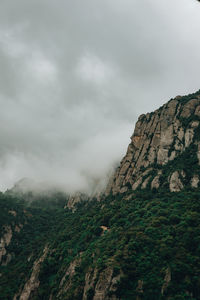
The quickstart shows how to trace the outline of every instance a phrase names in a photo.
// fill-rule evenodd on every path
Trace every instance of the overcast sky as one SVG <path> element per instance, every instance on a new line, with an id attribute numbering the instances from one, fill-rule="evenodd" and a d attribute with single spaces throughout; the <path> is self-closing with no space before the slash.
<path id="1" fill-rule="evenodd" d="M 27 0 L 1 0 L 0 7 L 0 172 L 0 191 L 10 187 L 17 181 L 25 176 L 61 187 L 68 191 L 90 189 L 91 184 L 105 178 L 112 166 L 119 162 L 125 152 L 139 114 L 154 110 L 173 97 L 193 92 L 200 88 L 200 4 L 194 0 Z"/>

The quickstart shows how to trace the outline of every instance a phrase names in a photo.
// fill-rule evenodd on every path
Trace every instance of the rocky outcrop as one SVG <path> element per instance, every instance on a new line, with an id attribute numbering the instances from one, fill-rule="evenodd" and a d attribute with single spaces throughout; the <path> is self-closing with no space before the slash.
<path id="1" fill-rule="evenodd" d="M 120 279 L 121 275 L 113 276 L 113 270 L 112 268 L 108 268 L 106 269 L 100 273 L 99 278 L 95 287 L 94 295 L 93 300 L 116 300 L 120 299 L 116 297 L 114 293 L 115 293 L 116 289 L 116 285 L 117 283 Z"/>
<path id="2" fill-rule="evenodd" d="M 169 187 L 171 192 L 178 192 L 183 189 L 183 185 L 179 176 L 179 172 L 177 171 L 175 171 L 171 176 L 169 179 Z"/>
<path id="3" fill-rule="evenodd" d="M 98 271 L 96 267 L 93 271 L 91 267 L 86 274 L 85 277 L 85 282 L 83 296 L 83 300 L 87 300 L 88 298 L 88 294 L 92 294 L 93 297 L 94 295 L 94 289 L 98 273 Z"/>
<path id="4" fill-rule="evenodd" d="M 138 280 L 138 285 L 136 291 L 137 293 L 136 300 L 142 300 L 144 291 L 143 290 L 143 284 L 144 284 L 143 280 Z"/>
<path id="5" fill-rule="evenodd" d="M 169 267 L 166 269 L 165 275 L 164 282 L 162 286 L 161 293 L 163 296 L 166 291 L 171 281 L 171 271 Z"/>
<path id="6" fill-rule="evenodd" d="M 135 190 L 139 188 L 143 189 L 148 187 L 156 189 L 160 187 L 160 180 L 163 167 L 176 158 L 193 144 L 198 144 L 198 150 L 196 154 L 200 163 L 200 143 L 196 138 L 195 134 L 199 130 L 200 122 L 200 96 L 199 92 L 193 95 L 194 99 L 189 99 L 179 96 L 173 99 L 154 112 L 141 115 L 136 124 L 134 133 L 131 138 L 131 142 L 125 156 L 122 160 L 120 165 L 111 179 L 106 190 L 106 196 L 110 193 L 114 194 L 126 192 L 129 189 Z M 171 191 L 180 191 L 184 185 L 182 182 L 179 174 L 173 170 L 167 180 Z M 190 182 L 193 186 L 197 185 L 194 180 Z"/>
<path id="7" fill-rule="evenodd" d="M 72 210 L 73 213 L 76 209 L 76 205 L 81 202 L 89 201 L 90 199 L 91 198 L 87 195 L 83 193 L 79 192 L 76 193 L 70 196 L 66 205 L 64 208 L 66 209 L 67 208 L 71 210 Z"/>
<path id="8" fill-rule="evenodd" d="M 10 243 L 13 235 L 12 231 L 11 226 L 4 226 L 3 231 L 4 229 L 4 233 L 0 240 L 0 264 L 5 265 L 6 265 L 10 262 L 11 258 L 11 255 L 8 254 L 7 253 L 6 247 L 9 246 Z M 7 255 L 7 259 L 6 256 L 6 254 Z"/>
<path id="9" fill-rule="evenodd" d="M 69 291 L 73 286 L 73 281 L 74 277 L 76 274 L 76 268 L 80 265 L 81 261 L 82 252 L 81 254 L 80 252 L 79 256 L 74 259 L 70 264 L 65 271 L 64 275 L 61 280 L 59 286 L 59 292 L 56 298 L 57 299 L 64 299 L 66 295 L 67 295 Z M 75 292 L 74 290 L 74 295 L 79 292 L 77 289 Z"/>
<path id="10" fill-rule="evenodd" d="M 15 226 L 5 225 L 2 228 L 3 234 L 0 240 L 0 265 L 5 266 L 7 266 L 10 261 L 11 261 L 12 257 L 13 256 L 9 253 L 8 252 L 7 248 L 10 244 L 12 239 L 15 232 L 19 233 L 23 227 L 24 226 L 20 223 L 21 224 L 16 224 Z M 7 212 L 16 218 L 17 214 L 16 211 L 11 210 Z"/>
<path id="11" fill-rule="evenodd" d="M 109 267 L 102 271 L 98 274 L 98 270 L 96 268 L 93 273 L 91 269 L 85 276 L 85 285 L 83 297 L 83 300 L 87 300 L 88 298 L 88 294 L 92 295 L 91 299 L 96 300 L 119 300 L 119 298 L 115 295 L 117 284 L 121 277 L 121 273 L 115 276 L 113 273 L 113 268 Z"/>
<path id="12" fill-rule="evenodd" d="M 116 300 L 120 299 L 116 297 L 115 293 L 117 289 L 117 284 L 121 277 L 121 271 L 119 274 L 115 275 L 112 267 L 108 267 L 100 272 L 97 268 L 91 268 L 91 266 L 85 274 L 85 282 L 83 287 L 82 296 L 83 300 L 91 299 L 96 300 Z M 80 253 L 80 255 L 72 261 L 66 270 L 61 280 L 59 287 L 59 292 L 56 299 L 64 299 L 71 289 L 73 289 L 74 280 L 74 276 L 76 276 L 76 269 L 81 263 L 81 258 L 84 253 Z M 80 291 L 80 287 L 78 291 L 74 291 L 74 295 Z"/>
<path id="13" fill-rule="evenodd" d="M 199 176 L 198 175 L 194 175 L 191 180 L 191 185 L 193 188 L 197 188 L 200 180 L 199 181 Z"/>
<path id="14" fill-rule="evenodd" d="M 162 171 L 158 171 L 157 175 L 154 177 L 151 183 L 151 189 L 156 188 L 154 189 L 158 189 L 160 185 L 160 176 L 162 175 Z"/>
<path id="15" fill-rule="evenodd" d="M 32 272 L 30 278 L 26 283 L 21 293 L 20 294 L 19 300 L 26 300 L 30 299 L 30 297 L 31 293 L 38 289 L 39 285 L 40 285 L 39 276 L 41 264 L 42 264 L 46 257 L 48 252 L 48 248 L 46 246 L 43 251 L 43 255 L 37 260 L 34 263 Z"/>

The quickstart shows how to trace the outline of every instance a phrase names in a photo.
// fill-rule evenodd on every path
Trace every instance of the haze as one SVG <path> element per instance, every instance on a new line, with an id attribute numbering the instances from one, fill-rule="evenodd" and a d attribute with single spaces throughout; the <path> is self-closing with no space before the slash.
<path id="1" fill-rule="evenodd" d="M 89 191 L 94 184 L 104 185 L 108 174 L 124 155 L 139 114 L 154 110 L 173 97 L 194 92 L 200 88 L 199 80 L 200 76 L 200 12 L 199 3 L 194 0 L 110 0 L 17 0 L 2 0 L 0 6 L 0 142 L 0 191 L 12 187 L 15 182 L 26 177 L 58 187 L 70 192 L 81 190 Z"/>

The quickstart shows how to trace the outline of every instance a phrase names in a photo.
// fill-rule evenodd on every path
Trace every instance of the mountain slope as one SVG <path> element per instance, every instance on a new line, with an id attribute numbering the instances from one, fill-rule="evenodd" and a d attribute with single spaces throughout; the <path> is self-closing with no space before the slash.
<path id="1" fill-rule="evenodd" d="M 67 197 L 61 194 L 36 196 L 29 203 L 30 195 L 0 194 L 1 238 L 0 299 L 5 300 L 15 299 L 82 300 L 134 300 L 185 299 L 196 300 L 200 299 L 200 258 L 200 221 L 199 152 L 200 92 L 188 96 L 175 98 L 155 112 L 140 117 L 126 155 L 107 189 L 107 194 L 98 199 L 92 199 L 76 203 L 76 209 L 70 210 L 71 205 L 66 206 Z"/>

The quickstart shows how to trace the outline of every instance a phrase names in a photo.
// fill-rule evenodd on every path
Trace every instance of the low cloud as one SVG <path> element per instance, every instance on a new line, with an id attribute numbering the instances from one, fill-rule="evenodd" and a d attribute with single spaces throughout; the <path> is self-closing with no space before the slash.
<path id="1" fill-rule="evenodd" d="M 170 1 L 166 0 L 120 0 L 84 1 L 44 0 L 16 1 L 7 0 L 1 2 L 0 19 L 0 118 L 1 122 L 0 137 L 0 170 L 1 174 L 0 189 L 4 190 L 13 186 L 16 181 L 26 177 L 58 187 L 70 192 L 78 190 L 89 191 L 95 184 L 104 185 L 106 176 L 124 155 L 138 115 L 155 109 L 171 98 L 179 94 L 187 94 L 199 89 L 200 66 L 200 42 L 198 37 L 200 29 L 200 9 L 197 1 L 179 0 Z"/>

